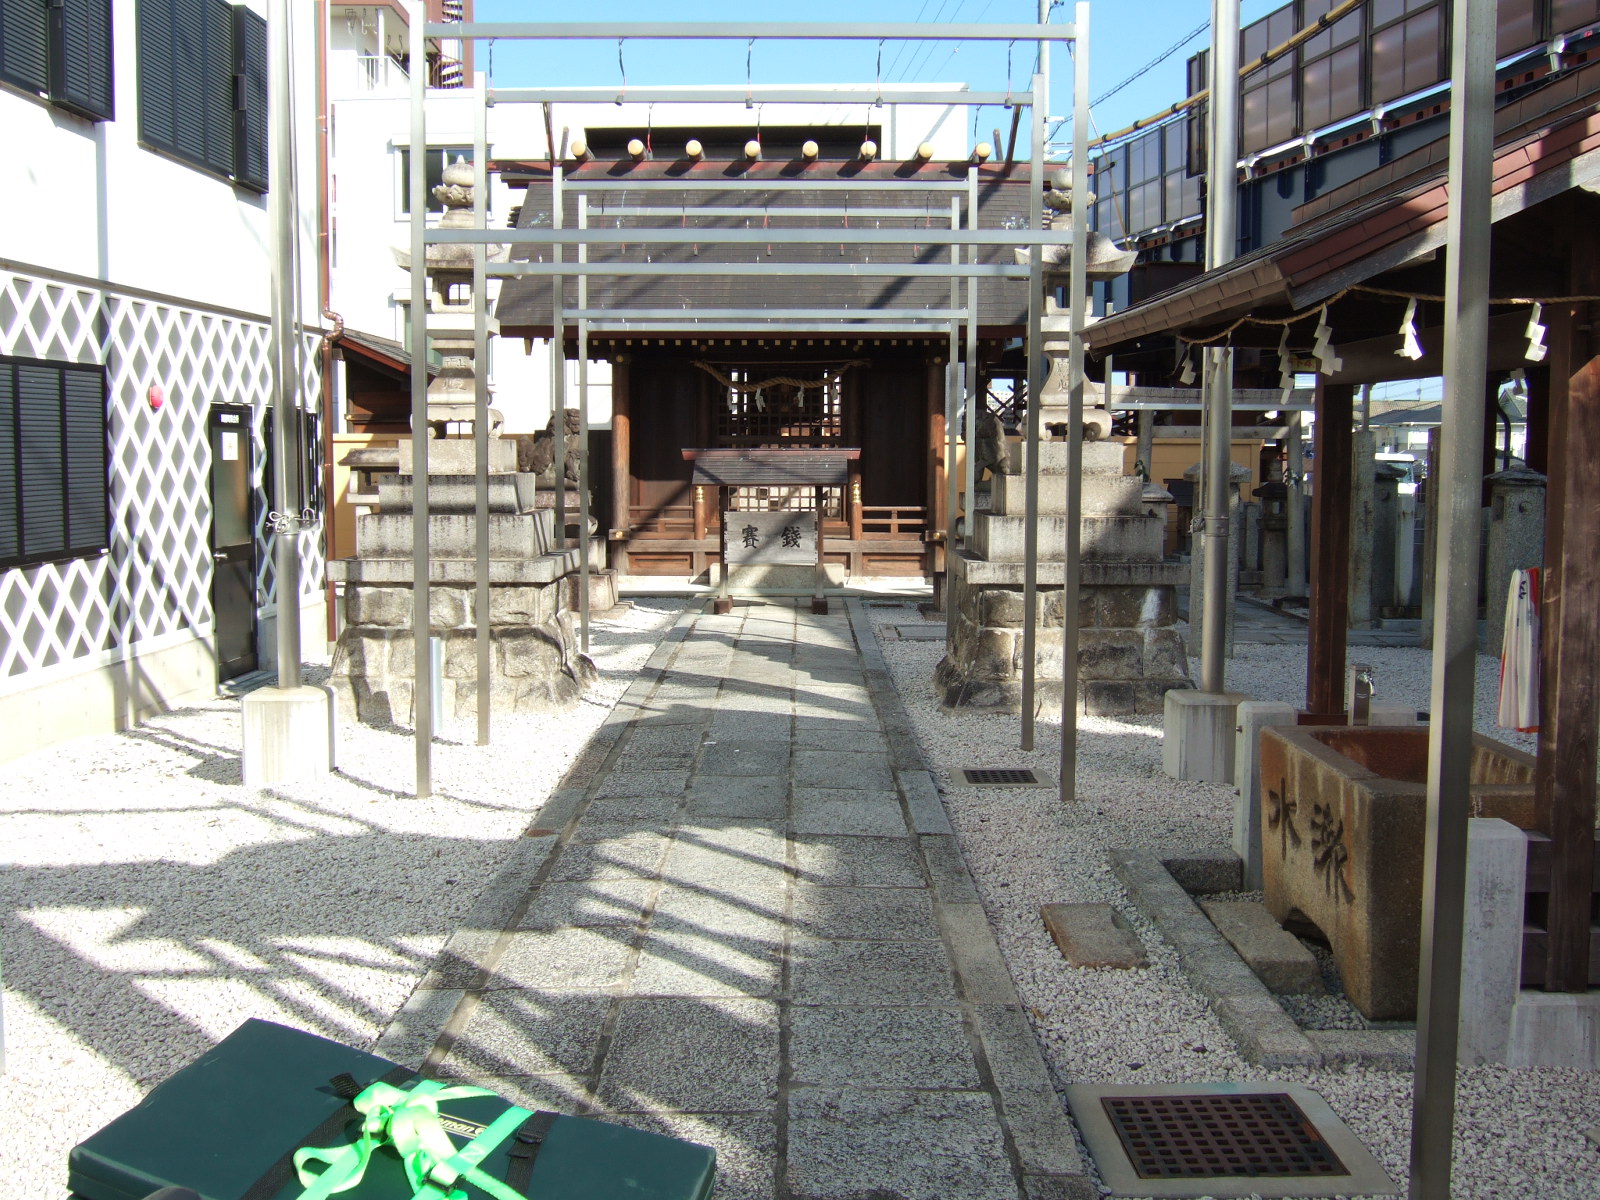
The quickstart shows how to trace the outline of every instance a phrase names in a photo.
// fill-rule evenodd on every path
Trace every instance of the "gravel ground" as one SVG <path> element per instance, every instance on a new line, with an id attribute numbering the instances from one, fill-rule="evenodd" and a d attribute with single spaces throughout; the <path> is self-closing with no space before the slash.
<path id="1" fill-rule="evenodd" d="M 1267 1071 L 1249 1067 L 1178 968 L 1175 955 L 1131 904 L 1107 865 L 1107 847 L 1134 844 L 1168 852 L 1217 851 L 1229 847 L 1233 795 L 1221 786 L 1172 780 L 1161 772 L 1161 718 L 1080 719 L 1077 803 L 1063 810 L 1054 789 L 955 788 L 951 775 L 962 766 L 1030 766 L 1056 776 L 1059 723 L 1040 720 L 1033 754 L 1017 751 L 1017 717 L 941 712 L 930 685 L 943 643 L 885 639 L 883 650 L 934 771 L 1001 946 L 1059 1084 L 1147 1084 L 1231 1080 L 1300 1082 L 1321 1093 L 1397 1181 L 1407 1178 L 1412 1076 L 1368 1069 Z M 1582 1133 L 1600 1120 L 1600 1075 L 1550 1069 L 1474 1068 L 1460 1072 L 1453 1195 L 1464 1198 L 1563 1197 L 1592 1200 L 1600 1193 L 1600 1154 Z M 1098 971 L 1068 967 L 1044 930 L 1037 911 L 1043 902 L 1113 902 L 1141 934 L 1152 965 L 1147 971 Z M 1241 645 L 1228 668 L 1228 687 L 1265 699 L 1304 702 L 1304 645 Z M 1428 706 L 1429 654 L 1420 648 L 1374 650 L 1379 699 Z M 1493 659 L 1479 657 L 1478 703 L 1481 728 L 1531 748 L 1532 739 L 1491 729 L 1497 673 Z M 880 625 L 916 621 L 915 608 L 872 608 Z"/>
<path id="2" fill-rule="evenodd" d="M 414 755 L 409 730 L 361 726 L 340 728 L 336 774 L 313 783 L 247 792 L 240 787 L 238 701 L 225 700 L 174 712 L 124 734 L 89 737 L 8 763 L 0 777 L 0 934 L 3 938 L 5 1073 L 0 1086 L 0 1200 L 45 1200 L 63 1195 L 68 1148 L 138 1101 L 149 1086 L 199 1054 L 249 1016 L 280 1020 L 356 1045 L 368 1045 L 392 1018 L 536 811 L 685 604 L 655 598 L 592 626 L 592 654 L 602 679 L 576 711 L 558 716 L 496 719 L 493 747 L 477 747 L 475 723 L 442 730 L 433 757 L 435 796 L 412 798 Z"/>

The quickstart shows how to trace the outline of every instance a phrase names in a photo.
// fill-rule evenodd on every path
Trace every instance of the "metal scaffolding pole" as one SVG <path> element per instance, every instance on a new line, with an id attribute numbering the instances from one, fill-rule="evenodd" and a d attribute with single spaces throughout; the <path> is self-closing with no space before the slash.
<path id="1" fill-rule="evenodd" d="M 1028 325 L 1025 346 L 1028 392 L 1025 493 L 1023 627 L 1020 748 L 1028 752 L 1034 749 L 1035 719 L 1038 546 L 1038 503 L 1041 438 L 1040 402 L 1044 379 L 1042 363 L 1043 248 L 1036 242 L 1030 249 L 1028 272 Z M 1032 80 L 1031 130 L 1032 148 L 1029 183 L 1029 230 L 1036 235 L 1043 231 L 1043 148 L 1045 128 L 1045 78 L 1037 73 Z M 1041 9 L 1047 13 L 1050 0 L 1041 0 Z"/>
<path id="2" fill-rule="evenodd" d="M 968 545 L 973 522 L 972 512 L 975 506 L 977 423 L 983 401 L 978 392 L 978 333 L 979 311 L 978 280 L 970 275 L 966 282 L 967 310 L 966 341 L 967 345 L 965 442 L 966 448 L 964 478 L 967 514 L 962 546 Z M 978 202 L 978 172 L 976 164 L 969 164 L 967 170 L 966 229 L 976 230 Z M 967 252 L 968 265 L 977 264 L 977 248 L 969 244 Z"/>
<path id="3" fill-rule="evenodd" d="M 590 537 L 588 363 L 588 322 L 580 319 L 578 326 L 578 350 L 577 377 L 579 400 L 579 536 L 580 558 L 579 601 L 581 651 L 587 655 L 590 647 Z M 588 276 L 580 276 L 577 283 L 579 308 L 588 308 Z M 578 224 L 580 230 L 587 230 L 587 195 L 579 194 L 578 199 Z M 580 242 L 577 249 L 579 263 L 587 261 L 587 242 Z"/>
<path id="4" fill-rule="evenodd" d="M 1227 644 L 1230 537 L 1229 525 L 1232 436 L 1232 361 L 1230 348 L 1220 347 L 1206 350 L 1209 405 L 1203 473 L 1205 493 L 1201 691 L 1216 694 L 1224 693 Z M 1236 249 L 1238 106 L 1239 0 L 1212 0 L 1211 132 L 1208 167 L 1207 270 L 1213 270 L 1232 260 Z"/>
<path id="5" fill-rule="evenodd" d="M 954 530 L 958 506 L 959 476 L 956 468 L 957 450 L 957 414 L 959 386 L 959 322 L 952 317 L 949 327 L 948 351 L 945 378 L 945 464 L 944 468 L 946 513 L 942 553 L 943 573 L 943 590 L 940 598 L 945 610 L 947 645 L 954 636 L 955 614 L 951 599 L 951 566 L 954 554 Z M 961 198 L 953 194 L 950 199 L 950 219 L 952 231 L 959 229 L 961 224 Z M 952 275 L 949 285 L 949 304 L 952 311 L 958 310 L 960 281 Z M 953 265 L 958 265 L 961 257 L 961 247 L 952 243 L 949 259 Z"/>
<path id="6" fill-rule="evenodd" d="M 426 52 L 423 4 L 409 4 L 411 62 L 417 66 L 411 77 L 409 158 L 411 310 L 411 440 L 413 483 L 413 591 L 415 795 L 422 799 L 432 795 L 431 748 L 435 715 L 432 708 L 432 659 L 430 642 L 429 531 L 427 390 L 428 338 L 427 328 L 428 286 L 426 271 L 427 196 L 426 183 Z"/>
<path id="7" fill-rule="evenodd" d="M 477 744 L 490 745 L 491 669 L 491 606 L 489 582 L 490 541 L 488 495 L 489 422 L 488 381 L 487 245 L 474 246 L 472 291 L 474 303 L 475 588 L 474 592 L 477 687 Z M 474 225 L 481 230 L 487 228 L 488 202 L 486 78 L 483 73 L 476 73 L 474 86 L 476 94 L 474 141 Z"/>
<path id="8" fill-rule="evenodd" d="M 563 257 L 562 243 L 557 243 L 553 248 L 554 264 L 558 272 L 552 276 L 551 403 L 554 544 L 563 551 L 567 548 L 566 533 L 565 435 L 564 294 L 564 275 L 560 273 Z M 552 230 L 561 230 L 564 225 L 564 171 L 560 164 L 553 162 L 551 174 L 551 214 Z"/>
<path id="9" fill-rule="evenodd" d="M 293 185 L 294 145 L 291 106 L 292 94 L 289 43 L 289 16 L 286 0 L 273 0 L 271 28 L 277 32 L 271 60 L 271 116 L 269 209 L 271 216 L 273 254 L 271 344 L 273 431 L 273 507 L 283 520 L 274 533 L 277 687 L 283 691 L 301 686 L 300 568 L 299 559 L 300 523 L 298 431 L 301 427 L 295 345 L 298 334 L 295 319 L 296 192 Z"/>
<path id="10" fill-rule="evenodd" d="M 1069 349 L 1069 428 L 1063 559 L 1063 684 L 1059 764 L 1059 798 L 1063 803 L 1076 799 L 1077 715 L 1079 625 L 1079 595 L 1081 575 L 1082 476 L 1084 385 L 1084 332 L 1088 307 L 1087 282 L 1088 153 L 1089 93 L 1088 4 L 1082 0 L 1076 6 L 1075 26 L 1079 34 L 1072 47 L 1074 66 L 1074 125 L 1071 167 L 1072 207 L 1072 246 L 1069 281 L 1070 304 Z M 1109 394 L 1111 362 L 1108 358 L 1106 380 Z"/>
<path id="11" fill-rule="evenodd" d="M 1416 1070 L 1413 1100 L 1410 1196 L 1415 1200 L 1449 1200 L 1453 1140 L 1475 682 L 1484 412 L 1482 393 L 1487 364 L 1496 26 L 1496 0 L 1457 0 L 1453 13 L 1445 313 L 1445 372 L 1447 401 L 1443 417 L 1435 577 L 1433 662 L 1418 1014 Z"/>

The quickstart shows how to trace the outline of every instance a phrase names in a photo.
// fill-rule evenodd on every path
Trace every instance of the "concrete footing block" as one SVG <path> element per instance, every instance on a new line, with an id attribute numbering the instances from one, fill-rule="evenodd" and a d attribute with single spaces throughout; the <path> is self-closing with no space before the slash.
<path id="1" fill-rule="evenodd" d="M 256 788 L 317 778 L 332 771 L 334 763 L 333 699 L 327 689 L 309 685 L 293 688 L 258 688 L 241 699 L 243 733 L 242 766 L 244 787 Z"/>
<path id="2" fill-rule="evenodd" d="M 1284 930 L 1261 902 L 1223 901 L 1201 899 L 1198 903 L 1213 923 L 1267 988 L 1276 994 L 1321 994 L 1324 990 L 1319 965 L 1313 954 L 1293 935 Z"/>
<path id="3" fill-rule="evenodd" d="M 1234 692 L 1212 693 L 1190 690 L 1171 690 L 1164 695 L 1163 769 L 1167 775 L 1179 779 L 1232 784 L 1234 777 L 1235 732 L 1238 705 L 1250 699 L 1248 695 Z"/>
<path id="4" fill-rule="evenodd" d="M 1587 1071 L 1600 1070 L 1600 991 L 1592 990 L 1587 993 L 1569 994 L 1526 991 L 1519 992 L 1512 1010 L 1508 1043 L 1507 1065 L 1514 1067 L 1557 1067 Z"/>

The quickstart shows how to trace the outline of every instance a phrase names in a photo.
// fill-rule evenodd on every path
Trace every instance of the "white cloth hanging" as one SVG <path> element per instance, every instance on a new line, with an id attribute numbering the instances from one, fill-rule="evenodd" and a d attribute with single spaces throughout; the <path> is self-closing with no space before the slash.
<path id="1" fill-rule="evenodd" d="M 1518 569 L 1512 572 L 1506 609 L 1501 658 L 1501 672 L 1497 725 L 1530 734 L 1538 731 L 1540 718 L 1539 700 L 1540 680 L 1540 569 Z"/>

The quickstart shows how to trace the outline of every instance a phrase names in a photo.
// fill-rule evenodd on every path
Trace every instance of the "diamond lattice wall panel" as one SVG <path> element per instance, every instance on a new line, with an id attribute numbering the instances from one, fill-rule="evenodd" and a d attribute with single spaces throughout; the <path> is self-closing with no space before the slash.
<path id="1" fill-rule="evenodd" d="M 211 583 L 208 409 L 215 404 L 247 405 L 253 410 L 257 458 L 258 601 L 271 604 L 271 549 L 264 523 L 270 505 L 262 489 L 266 448 L 261 439 L 270 390 L 269 359 L 270 332 L 266 323 L 134 295 L 0 270 L 0 354 L 104 365 L 107 369 L 109 465 L 110 549 L 99 556 L 0 572 L 0 680 L 16 680 L 32 671 L 136 648 L 143 642 L 186 632 L 199 637 L 211 625 Z M 302 596 L 315 597 L 324 581 L 321 532 L 301 535 Z M 304 394 L 314 403 L 321 389 L 317 337 L 304 338 Z M 147 402 L 151 385 L 161 386 L 167 399 L 158 410 Z"/>

